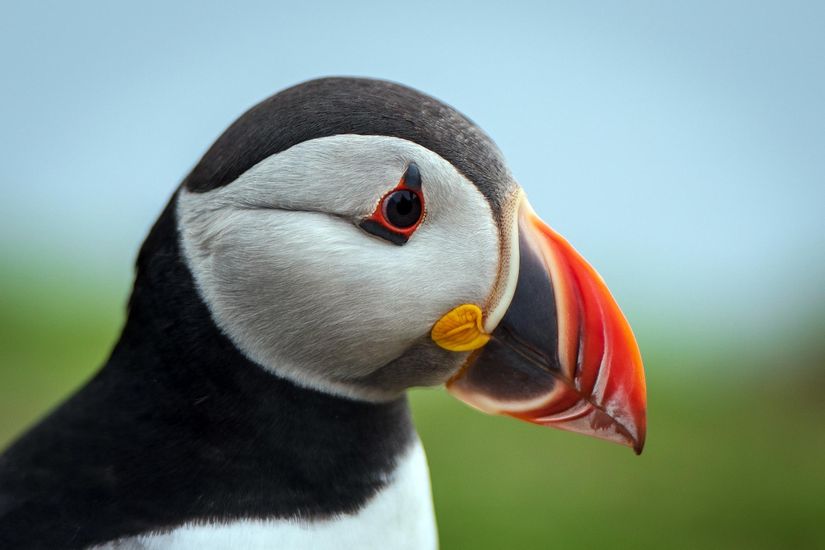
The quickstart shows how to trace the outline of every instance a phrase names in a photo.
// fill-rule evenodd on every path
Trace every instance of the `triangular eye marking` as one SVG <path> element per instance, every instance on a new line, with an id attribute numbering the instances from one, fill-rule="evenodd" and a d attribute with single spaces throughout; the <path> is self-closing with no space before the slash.
<path id="1" fill-rule="evenodd" d="M 379 201 L 372 215 L 360 222 L 359 226 L 366 231 L 397 245 L 404 245 L 422 222 L 425 216 L 425 207 L 420 170 L 415 163 L 410 163 L 398 184 Z"/>
<path id="2" fill-rule="evenodd" d="M 421 191 L 421 175 L 418 166 L 414 163 L 410 163 L 399 185 L 400 186 L 404 186 L 408 189 L 416 191 Z"/>

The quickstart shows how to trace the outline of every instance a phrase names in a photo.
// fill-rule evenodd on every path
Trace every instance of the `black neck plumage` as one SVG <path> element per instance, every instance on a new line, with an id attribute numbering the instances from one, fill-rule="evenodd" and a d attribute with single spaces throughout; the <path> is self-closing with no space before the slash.
<path id="1" fill-rule="evenodd" d="M 303 388 L 277 377 L 245 358 L 215 325 L 180 254 L 173 200 L 153 229 L 139 256 L 138 271 L 125 329 L 107 364 L 83 389 L 12 446 L 3 456 L 0 488 L 0 547 L 47 547 L 82 546 L 153 530 L 162 531 L 190 521 L 224 521 L 243 518 L 320 517 L 357 510 L 380 489 L 415 436 L 405 398 L 378 404 L 355 401 Z"/>

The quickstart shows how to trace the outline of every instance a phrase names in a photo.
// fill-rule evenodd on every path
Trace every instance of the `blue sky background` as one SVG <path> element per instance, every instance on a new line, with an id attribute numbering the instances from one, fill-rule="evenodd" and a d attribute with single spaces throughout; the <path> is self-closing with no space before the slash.
<path id="1" fill-rule="evenodd" d="M 404 82 L 450 103 L 479 123 L 499 144 L 539 214 L 574 244 L 602 273 L 642 339 L 677 337 L 695 349 L 718 344 L 758 348 L 780 340 L 788 344 L 825 310 L 825 3 L 813 2 L 423 2 L 233 3 L 140 1 L 128 5 L 104 2 L 0 3 L 0 147 L 4 169 L 0 170 L 0 249 L 4 270 L 60 285 L 63 278 L 113 284 L 126 293 L 137 248 L 174 188 L 216 137 L 244 110 L 277 90 L 306 79 L 326 75 L 366 75 Z"/>

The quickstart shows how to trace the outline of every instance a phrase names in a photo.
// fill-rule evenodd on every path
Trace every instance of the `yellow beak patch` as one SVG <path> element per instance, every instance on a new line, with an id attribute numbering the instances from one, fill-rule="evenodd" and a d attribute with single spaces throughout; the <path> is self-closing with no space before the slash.
<path id="1" fill-rule="evenodd" d="M 483 315 L 481 310 L 476 304 L 463 304 L 451 310 L 435 323 L 431 332 L 431 338 L 439 346 L 450 351 L 458 352 L 475 350 L 485 345 L 490 340 L 490 335 L 485 333 L 482 322 Z"/>

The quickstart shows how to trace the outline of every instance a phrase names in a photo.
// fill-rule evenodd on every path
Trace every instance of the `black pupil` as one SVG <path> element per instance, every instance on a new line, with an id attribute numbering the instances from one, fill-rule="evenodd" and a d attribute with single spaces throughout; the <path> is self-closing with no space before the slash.
<path id="1" fill-rule="evenodd" d="M 384 213 L 387 220 L 394 226 L 401 229 L 405 229 L 414 226 L 419 220 L 422 210 L 420 197 L 414 192 L 407 190 L 398 190 L 387 197 L 384 202 Z"/>

